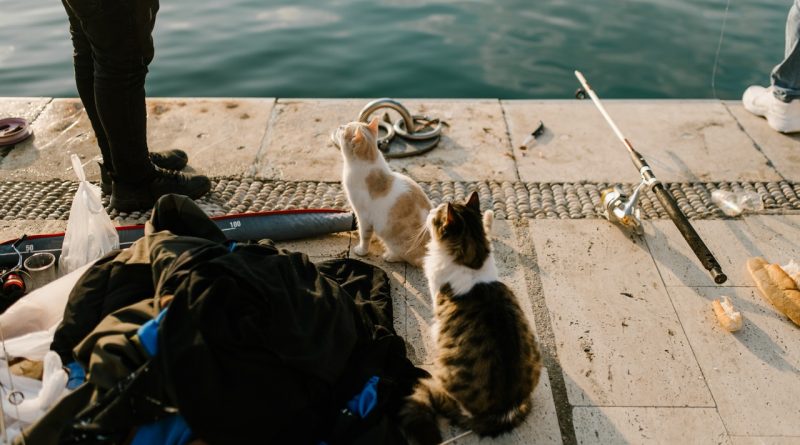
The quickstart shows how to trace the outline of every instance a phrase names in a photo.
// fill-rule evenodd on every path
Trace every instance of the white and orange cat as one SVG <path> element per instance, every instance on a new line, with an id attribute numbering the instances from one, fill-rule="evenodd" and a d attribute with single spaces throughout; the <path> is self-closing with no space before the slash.
<path id="1" fill-rule="evenodd" d="M 379 120 L 376 116 L 369 124 L 354 122 L 339 127 L 331 137 L 339 148 L 344 159 L 342 183 L 349 202 L 356 215 L 360 241 L 353 251 L 361 257 L 368 253 L 370 241 L 374 233 L 386 246 L 383 258 L 388 262 L 405 261 L 417 267 L 421 266 L 429 236 L 425 227 L 426 218 L 432 207 L 431 203 L 420 186 L 409 177 L 392 171 L 377 146 Z"/>

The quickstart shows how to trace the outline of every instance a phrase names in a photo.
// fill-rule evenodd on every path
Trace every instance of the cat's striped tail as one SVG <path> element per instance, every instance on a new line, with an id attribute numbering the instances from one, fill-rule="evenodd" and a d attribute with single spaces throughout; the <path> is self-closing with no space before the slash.
<path id="1" fill-rule="evenodd" d="M 501 414 L 482 414 L 469 416 L 464 413 L 459 403 L 433 378 L 421 379 L 415 387 L 412 395 L 408 396 L 405 404 L 400 412 L 401 426 L 407 437 L 415 443 L 422 445 L 436 445 L 442 443 L 442 437 L 437 424 L 437 415 L 441 415 L 447 418 L 453 423 L 465 429 L 469 429 L 481 437 L 495 437 L 510 431 L 523 423 L 532 410 L 532 404 L 530 399 L 525 400 L 513 408 Z"/>
<path id="2" fill-rule="evenodd" d="M 406 435 L 412 442 L 421 445 L 435 445 L 442 442 L 442 436 L 437 423 L 437 413 L 457 422 L 462 421 L 458 404 L 441 386 L 434 378 L 427 378 L 419 381 L 415 387 L 413 393 L 407 397 L 406 402 L 399 414 L 402 428 Z"/>
<path id="3" fill-rule="evenodd" d="M 490 415 L 479 415 L 468 418 L 463 426 L 470 429 L 481 437 L 496 437 L 513 429 L 522 424 L 530 413 L 532 408 L 531 400 L 527 399 L 504 414 Z"/>

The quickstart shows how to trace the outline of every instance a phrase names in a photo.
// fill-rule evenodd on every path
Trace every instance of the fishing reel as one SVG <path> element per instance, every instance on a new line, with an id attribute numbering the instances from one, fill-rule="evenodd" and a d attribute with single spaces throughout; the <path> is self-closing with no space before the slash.
<path id="1" fill-rule="evenodd" d="M 23 270 L 23 254 L 17 249 L 17 245 L 26 239 L 26 235 L 24 235 L 11 245 L 12 248 L 18 256 L 18 261 L 16 265 L 7 269 L 0 270 L 0 310 L 4 311 L 9 306 L 26 293 L 27 287 L 25 278 L 29 278 L 29 274 Z"/>
<path id="2" fill-rule="evenodd" d="M 12 270 L 0 271 L 0 278 L 2 294 L 5 297 L 13 299 L 20 297 L 25 293 L 26 287 L 22 274 L 18 271 Z"/>
<path id="3" fill-rule="evenodd" d="M 634 190 L 630 196 L 626 195 L 619 184 L 601 191 L 601 202 L 605 218 L 611 222 L 619 224 L 631 230 L 640 235 L 644 233 L 641 222 L 641 210 L 638 203 L 643 188 L 652 184 L 653 181 L 643 176 L 642 181 Z"/>

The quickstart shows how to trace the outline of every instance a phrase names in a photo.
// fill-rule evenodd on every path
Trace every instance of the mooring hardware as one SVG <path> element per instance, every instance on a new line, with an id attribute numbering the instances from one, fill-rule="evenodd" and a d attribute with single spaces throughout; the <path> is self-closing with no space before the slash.
<path id="1" fill-rule="evenodd" d="M 437 118 L 412 114 L 402 103 L 390 98 L 381 98 L 369 102 L 361 110 L 357 120 L 365 123 L 369 122 L 369 118 L 375 111 L 386 108 L 396 111 L 401 118 L 392 124 L 387 112 L 379 122 L 381 133 L 378 138 L 378 147 L 386 158 L 400 158 L 423 154 L 433 149 L 440 142 L 442 127 L 447 124 Z"/>

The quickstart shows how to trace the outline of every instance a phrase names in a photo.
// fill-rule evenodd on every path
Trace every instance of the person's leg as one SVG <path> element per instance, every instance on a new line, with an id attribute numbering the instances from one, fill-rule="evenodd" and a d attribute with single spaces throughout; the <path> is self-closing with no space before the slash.
<path id="1" fill-rule="evenodd" d="M 69 19 L 70 33 L 73 46 L 73 62 L 77 91 L 94 131 L 100 149 L 104 164 L 109 170 L 113 169 L 113 162 L 107 138 L 96 109 L 94 91 L 94 63 L 91 46 L 78 18 L 71 8 L 62 0 Z"/>
<path id="2" fill-rule="evenodd" d="M 154 55 L 151 35 L 159 0 L 102 0 L 90 2 L 78 0 L 64 0 L 78 18 L 92 49 L 94 80 L 94 99 L 98 116 L 107 137 L 116 178 L 126 182 L 139 182 L 151 178 L 155 170 L 149 158 L 146 137 L 146 116 L 144 84 L 148 66 Z"/>
<path id="3" fill-rule="evenodd" d="M 114 175 L 111 196 L 111 206 L 120 211 L 130 211 L 152 207 L 158 197 L 168 193 L 175 193 L 197 198 L 209 192 L 211 184 L 207 177 L 199 175 L 194 176 L 158 169 L 151 162 L 146 137 L 146 110 L 144 85 L 148 66 L 154 55 L 152 32 L 158 7 L 158 0 L 63 0 L 77 18 L 92 50 L 94 81 L 94 99 L 98 117 L 107 138 L 113 164 Z"/>
<path id="4" fill-rule="evenodd" d="M 69 18 L 70 30 L 74 51 L 73 59 L 77 90 L 96 136 L 103 160 L 100 165 L 101 181 L 101 188 L 104 194 L 110 195 L 112 191 L 112 184 L 114 175 L 114 164 L 106 133 L 98 113 L 95 100 L 94 69 L 94 58 L 91 45 L 79 18 L 66 1 L 61 0 Z M 171 150 L 166 152 L 156 153 L 150 153 L 150 160 L 157 166 L 168 169 L 181 170 L 186 166 L 188 159 L 187 154 L 180 150 Z"/>
<path id="5" fill-rule="evenodd" d="M 785 53 L 784 60 L 773 69 L 771 76 L 773 95 L 784 102 L 788 102 L 796 98 L 800 98 L 800 0 L 795 0 L 790 10 L 787 18 L 785 36 Z"/>
<path id="6" fill-rule="evenodd" d="M 800 100 L 793 100 L 800 98 L 800 0 L 795 0 L 788 14 L 786 25 L 785 59 L 771 71 L 771 85 L 768 89 L 758 85 L 749 86 L 743 93 L 742 100 L 744 108 L 755 115 L 765 117 L 770 127 L 777 131 L 784 133 L 800 132 Z"/>

